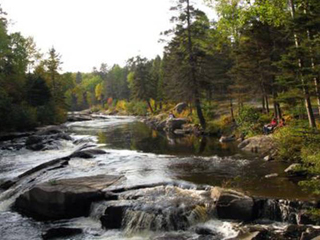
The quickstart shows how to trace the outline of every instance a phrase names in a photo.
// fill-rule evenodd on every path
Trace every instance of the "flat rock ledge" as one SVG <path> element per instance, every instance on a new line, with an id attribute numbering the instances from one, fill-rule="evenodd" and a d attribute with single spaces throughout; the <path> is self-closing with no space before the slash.
<path id="1" fill-rule="evenodd" d="M 106 197 L 102 190 L 120 181 L 124 177 L 115 175 L 98 175 L 96 176 L 75 178 L 71 179 L 53 180 L 37 185 L 28 191 L 18 197 L 15 203 L 15 207 L 18 211 L 36 219 L 43 220 L 65 219 L 89 215 L 90 207 L 92 202 L 102 200 Z"/>

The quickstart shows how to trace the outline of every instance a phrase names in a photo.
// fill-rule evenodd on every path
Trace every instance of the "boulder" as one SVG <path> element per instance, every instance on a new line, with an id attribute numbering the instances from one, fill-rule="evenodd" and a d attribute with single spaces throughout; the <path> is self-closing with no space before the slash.
<path id="1" fill-rule="evenodd" d="M 257 153 L 263 156 L 267 155 L 274 150 L 275 146 L 274 147 L 274 142 L 272 136 L 260 135 L 261 136 L 256 136 L 246 139 L 239 144 L 238 147 L 242 150 Z"/>
<path id="2" fill-rule="evenodd" d="M 156 129 L 158 131 L 164 131 L 164 130 L 166 126 L 167 120 L 162 120 L 162 121 L 157 123 L 156 126 L 155 130 Z"/>
<path id="3" fill-rule="evenodd" d="M 68 115 L 67 120 L 69 122 L 84 121 L 88 121 L 92 120 L 92 117 L 91 116 L 83 115 Z"/>
<path id="4" fill-rule="evenodd" d="M 181 113 L 188 107 L 188 104 L 184 102 L 177 104 L 174 109 L 180 114 Z"/>
<path id="5" fill-rule="evenodd" d="M 275 159 L 270 155 L 268 155 L 264 157 L 263 160 L 266 161 L 271 161 Z"/>
<path id="6" fill-rule="evenodd" d="M 21 212 L 29 216 L 42 220 L 50 220 L 70 218 L 84 216 L 88 216 L 92 201 L 103 199 L 105 194 L 101 191 L 111 185 L 119 181 L 123 177 L 112 175 L 97 175 L 97 176 L 68 179 L 54 180 L 37 185 L 28 191 L 18 197 L 15 203 L 15 207 Z"/>
<path id="7" fill-rule="evenodd" d="M 219 188 L 217 186 L 211 190 L 211 197 L 216 200 L 216 209 L 218 218 L 223 219 L 229 219 L 241 221 L 249 221 L 253 219 L 253 212 L 254 202 L 252 198 L 240 193 L 233 190 Z"/>
<path id="8" fill-rule="evenodd" d="M 265 175 L 265 178 L 272 178 L 277 177 L 280 175 L 276 173 L 272 173 L 272 174 Z"/>
<path id="9" fill-rule="evenodd" d="M 47 126 L 49 127 L 44 127 L 39 129 L 35 134 L 28 137 L 25 143 L 26 148 L 35 151 L 46 150 L 59 149 L 61 146 L 59 140 L 64 140 L 71 141 L 72 139 L 69 134 L 65 133 L 62 127 L 60 126 Z"/>
<path id="10" fill-rule="evenodd" d="M 221 136 L 219 140 L 220 143 L 229 142 L 235 141 L 236 139 L 235 135 L 232 135 L 228 136 Z"/>
<path id="11" fill-rule="evenodd" d="M 187 119 L 181 118 L 171 118 L 173 119 L 169 119 L 166 121 L 166 125 L 165 130 L 172 133 L 177 129 L 182 129 L 184 124 L 185 124 L 189 121 Z"/>
<path id="12" fill-rule="evenodd" d="M 73 236 L 80 234 L 83 232 L 82 229 L 76 228 L 66 228 L 63 227 L 59 228 L 53 228 L 48 230 L 44 233 L 42 234 L 42 238 L 45 240 L 61 238 L 68 238 L 68 239 Z"/>
<path id="13" fill-rule="evenodd" d="M 130 205 L 112 205 L 108 207 L 107 207 L 103 215 L 100 219 L 101 222 L 103 227 L 106 229 L 119 229 L 122 227 L 122 223 L 126 209 L 130 207 Z"/>
<path id="14" fill-rule="evenodd" d="M 298 163 L 293 163 L 295 164 L 292 164 L 287 168 L 283 171 L 290 176 L 297 177 L 303 176 L 307 175 L 307 171 L 306 171 L 302 169 L 301 170 L 302 165 Z"/>
<path id="15" fill-rule="evenodd" d="M 39 129 L 36 133 L 36 135 L 50 135 L 55 134 L 64 133 L 63 127 L 62 126 L 50 125 L 52 126 L 48 126 L 39 128 Z"/>

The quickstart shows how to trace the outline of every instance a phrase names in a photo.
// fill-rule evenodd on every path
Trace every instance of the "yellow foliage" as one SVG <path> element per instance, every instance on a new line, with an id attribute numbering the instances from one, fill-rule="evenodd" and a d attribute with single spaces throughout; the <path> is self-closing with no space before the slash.
<path id="1" fill-rule="evenodd" d="M 117 102 L 116 106 L 116 110 L 121 111 L 122 110 L 126 110 L 127 108 L 126 104 L 127 106 L 127 104 L 125 100 L 121 100 Z"/>

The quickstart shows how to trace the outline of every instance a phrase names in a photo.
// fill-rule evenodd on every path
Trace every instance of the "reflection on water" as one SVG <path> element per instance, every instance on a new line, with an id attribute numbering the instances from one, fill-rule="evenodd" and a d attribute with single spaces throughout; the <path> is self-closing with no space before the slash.
<path id="1" fill-rule="evenodd" d="M 277 162 L 266 162 L 256 156 L 240 151 L 237 147 L 237 143 L 219 143 L 217 138 L 199 137 L 192 136 L 180 137 L 158 132 L 151 129 L 143 123 L 133 118 L 122 118 L 116 120 L 110 117 L 109 121 L 104 120 L 103 122 L 98 121 L 82 123 L 77 123 L 70 128 L 78 134 L 88 134 L 93 136 L 97 136 L 98 143 L 103 144 L 108 149 L 113 149 L 117 154 L 122 153 L 126 155 L 121 158 L 112 154 L 108 158 L 114 160 L 112 166 L 114 171 L 125 174 L 127 178 L 137 183 L 142 183 L 145 181 L 168 180 L 172 179 L 183 180 L 198 184 L 206 184 L 216 186 L 232 187 L 246 192 L 251 195 L 282 198 L 295 198 L 306 199 L 310 198 L 310 194 L 305 194 L 297 184 L 286 177 L 284 171 L 288 164 Z M 272 173 L 278 173 L 279 177 L 267 179 L 264 176 Z M 149 157 L 141 153 L 150 153 Z M 123 150 L 130 150 L 135 152 L 126 151 Z M 100 127 L 95 128 L 96 125 Z"/>
<path id="2" fill-rule="evenodd" d="M 311 199 L 311 195 L 302 192 L 296 183 L 287 178 L 284 171 L 288 164 L 277 162 L 266 162 L 255 156 L 241 152 L 237 149 L 236 144 L 222 144 L 213 138 L 198 138 L 194 136 L 180 137 L 170 136 L 152 130 L 135 118 L 131 117 L 109 117 L 109 119 L 70 123 L 68 125 L 75 143 L 67 142 L 62 143 L 63 149 L 34 152 L 24 149 L 17 151 L 0 151 L 0 182 L 14 177 L 42 163 L 68 155 L 76 149 L 78 145 L 88 142 L 106 149 L 107 155 L 98 155 L 90 159 L 73 158 L 65 168 L 57 168 L 46 172 L 37 178 L 35 182 L 25 182 L 15 187 L 11 197 L 7 199 L 7 192 L 0 193 L 0 239 L 27 239 L 42 239 L 41 233 L 52 227 L 81 228 L 84 232 L 71 239 L 128 239 L 122 231 L 106 231 L 101 228 L 100 221 L 94 218 L 81 218 L 44 223 L 36 222 L 11 211 L 10 206 L 19 194 L 36 184 L 54 179 L 60 179 L 107 174 L 123 175 L 125 179 L 120 186 L 112 186 L 116 188 L 135 185 L 142 185 L 173 181 L 181 185 L 189 185 L 194 189 L 195 184 L 205 184 L 215 186 L 231 187 L 242 190 L 250 195 L 283 198 Z M 184 231 L 166 233 L 162 232 L 143 232 L 130 237 L 130 239 L 194 239 L 194 232 Z M 232 224 L 213 219 L 201 224 L 227 238 L 233 238 L 235 233 L 232 229 Z M 267 179 L 263 176 L 272 173 L 278 173 L 279 177 Z M 166 203 L 166 196 L 160 201 Z"/>
<path id="3" fill-rule="evenodd" d="M 223 156 L 227 156 L 234 155 L 237 151 L 235 144 L 220 144 L 217 139 L 208 139 L 205 137 L 200 138 L 193 136 L 189 136 L 181 137 L 173 135 L 168 135 L 164 133 L 158 132 L 151 129 L 143 123 L 139 122 L 134 122 L 119 126 L 113 129 L 103 129 L 98 132 L 98 142 L 107 144 L 108 148 L 117 149 L 127 149 L 151 153 L 160 154 L 183 156 L 197 155 L 202 156 L 210 156 L 214 155 Z"/>

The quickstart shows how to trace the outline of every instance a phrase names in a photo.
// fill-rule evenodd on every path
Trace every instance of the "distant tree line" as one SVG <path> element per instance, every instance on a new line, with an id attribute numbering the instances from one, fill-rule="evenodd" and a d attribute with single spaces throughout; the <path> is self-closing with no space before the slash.
<path id="1" fill-rule="evenodd" d="M 61 57 L 53 48 L 44 56 L 40 54 L 31 38 L 23 38 L 20 33 L 8 34 L 6 17 L 1 9 L 0 36 L 0 109 L 1 129 L 16 128 L 32 125 L 57 123 L 63 121 L 67 110 L 82 110 L 96 105 L 107 106 L 121 100 L 129 102 L 137 101 L 145 103 L 150 113 L 158 111 L 167 103 L 187 102 L 195 112 L 202 127 L 206 128 L 209 117 L 205 108 L 213 102 L 223 102 L 229 108 L 232 119 L 235 110 L 241 110 L 246 102 L 253 100 L 261 102 L 262 110 L 267 113 L 273 111 L 274 116 L 280 118 L 284 110 L 289 111 L 294 116 L 308 119 L 310 127 L 316 127 L 314 109 L 320 110 L 320 88 L 319 84 L 320 62 L 320 2 L 316 0 L 205 0 L 208 5 L 213 6 L 219 17 L 217 21 L 210 20 L 204 12 L 194 7 L 189 0 L 176 0 L 171 9 L 173 28 L 161 33 L 166 44 L 163 55 L 150 60 L 140 56 L 130 58 L 125 66 L 114 65 L 110 67 L 103 63 L 99 69 L 95 68 L 91 73 L 60 73 Z"/>

